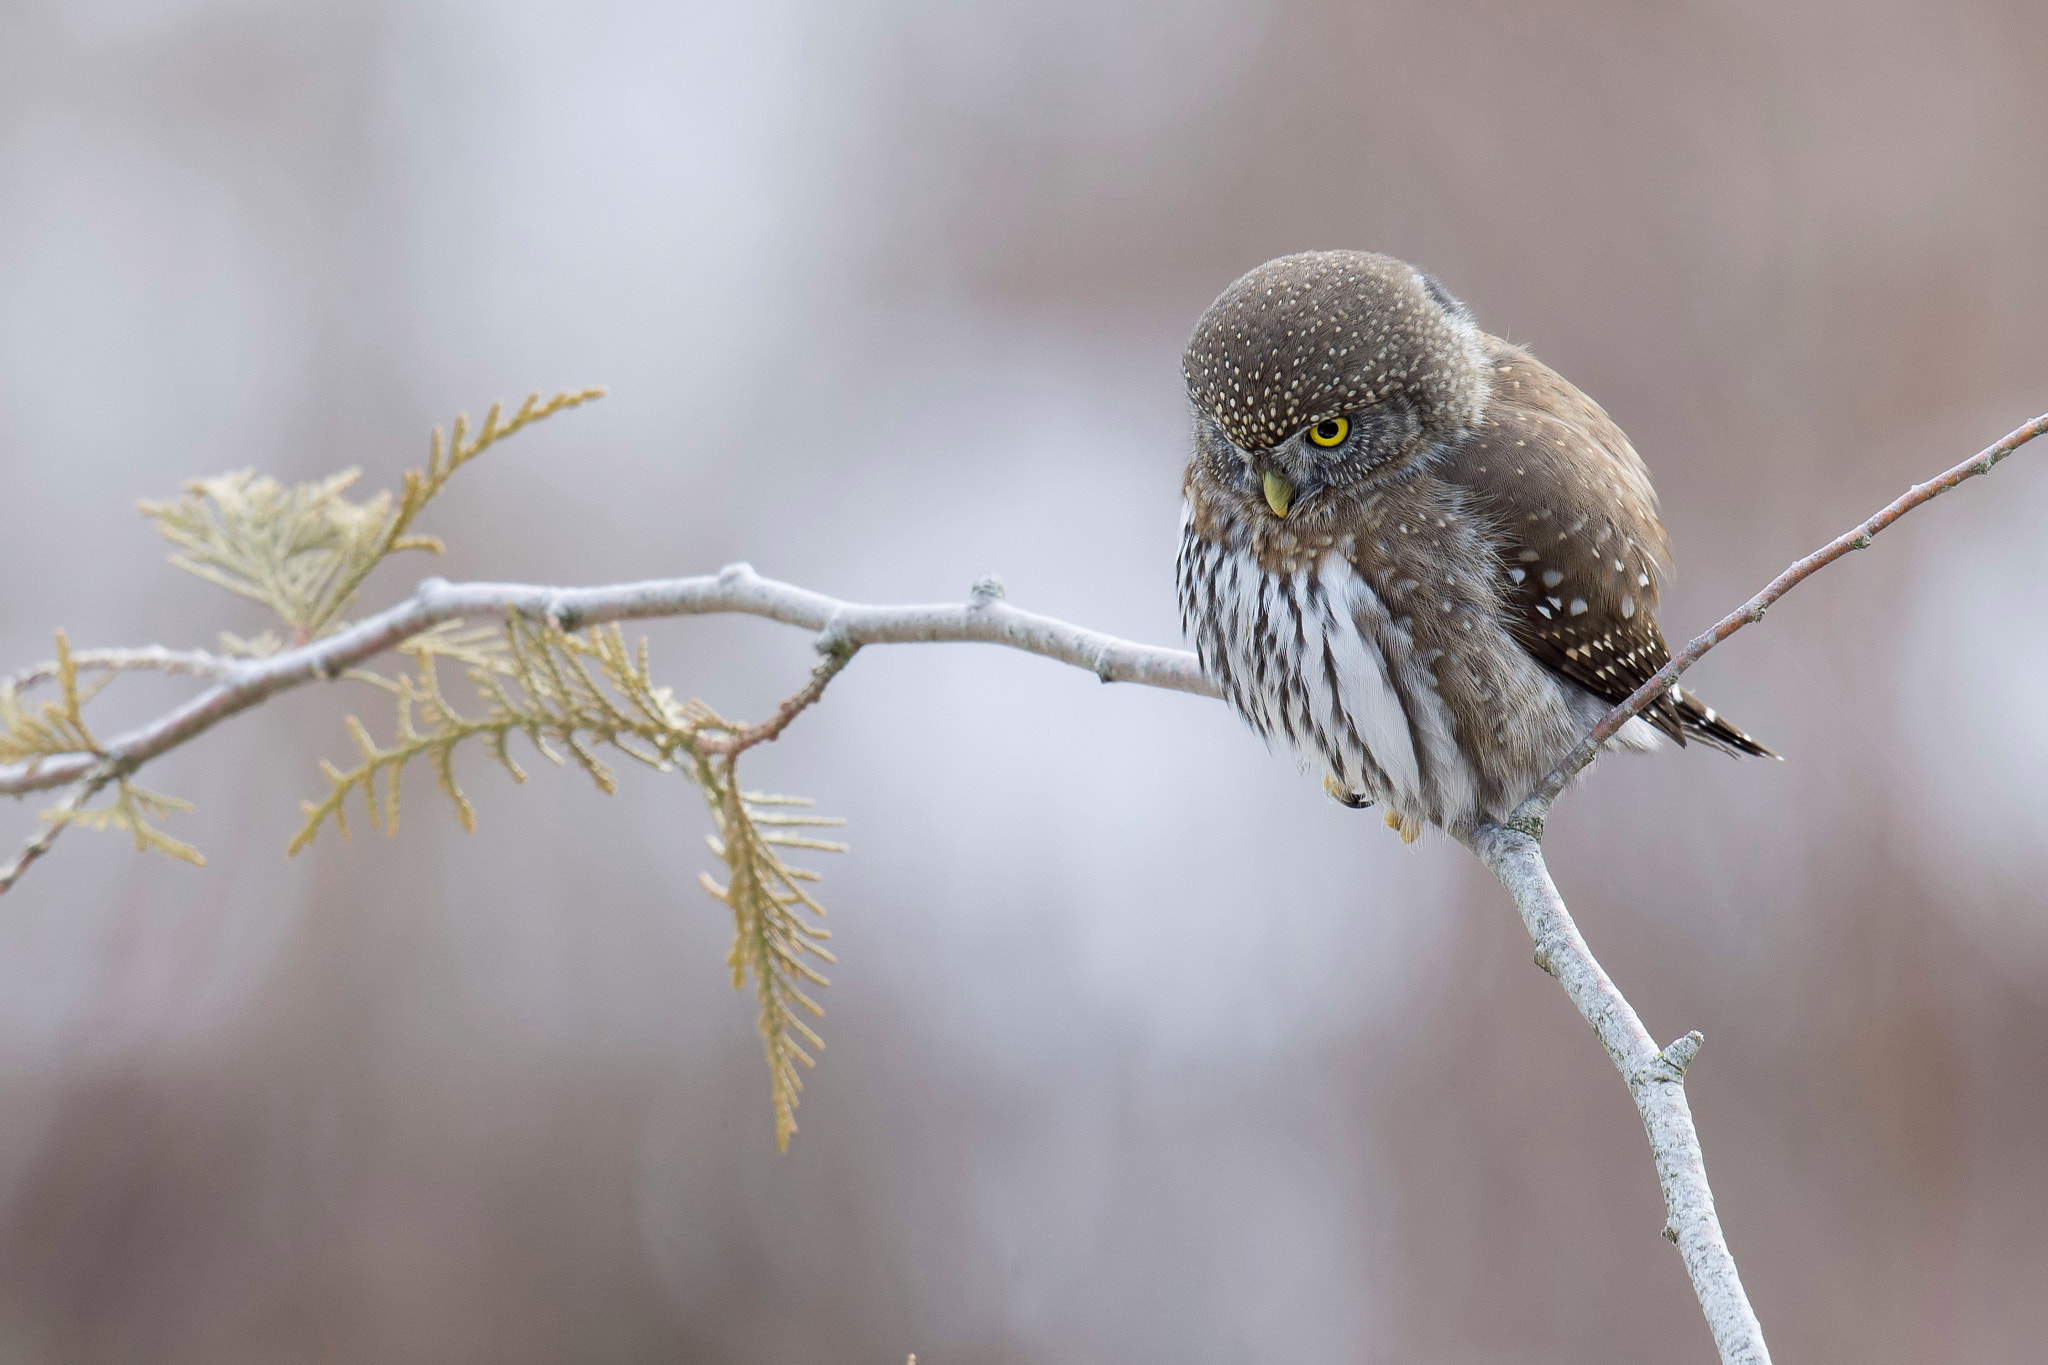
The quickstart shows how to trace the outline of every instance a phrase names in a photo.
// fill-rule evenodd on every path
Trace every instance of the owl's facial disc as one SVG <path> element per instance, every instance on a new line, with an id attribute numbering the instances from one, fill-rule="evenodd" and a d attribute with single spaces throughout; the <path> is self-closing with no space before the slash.
<path id="1" fill-rule="evenodd" d="M 1264 498 L 1266 473 L 1271 469 L 1294 488 L 1286 515 L 1298 521 L 1330 501 L 1316 493 L 1357 491 L 1369 484 L 1403 477 L 1418 458 L 1463 434 L 1485 409 L 1490 387 L 1481 336 L 1468 311 L 1431 278 L 1402 262 L 1370 252 L 1306 252 L 1266 262 L 1227 287 L 1198 322 L 1183 358 L 1183 373 L 1194 408 L 1215 431 L 1217 456 L 1203 465 L 1217 481 L 1235 488 L 1254 511 L 1263 502 L 1278 516 L 1278 503 Z"/>
<path id="2" fill-rule="evenodd" d="M 1271 449 L 1258 452 L 1238 451 L 1248 470 L 1255 474 L 1266 504 L 1276 517 L 1286 518 L 1291 510 L 1331 485 L 1345 482 L 1344 469 L 1360 461 L 1362 452 L 1354 448 L 1353 435 L 1363 430 L 1346 415 L 1333 415 L 1313 423 Z"/>

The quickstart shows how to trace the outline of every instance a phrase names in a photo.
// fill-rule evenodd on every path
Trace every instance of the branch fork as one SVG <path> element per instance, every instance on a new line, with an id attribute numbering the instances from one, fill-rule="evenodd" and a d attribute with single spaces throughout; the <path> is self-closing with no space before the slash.
<path id="1" fill-rule="evenodd" d="M 2043 414 L 1934 479 L 1919 484 L 1860 524 L 1798 561 L 1676 654 L 1661 670 L 1602 718 L 1501 826 L 1481 826 L 1460 835 L 1510 892 L 1536 945 L 1535 962 L 1562 984 L 1622 1073 L 1650 1138 L 1669 1215 L 1664 1235 L 1678 1246 L 1725 1365 L 1769 1365 L 1768 1349 L 1719 1225 L 1684 1087 L 1684 1076 L 1704 1040 L 1696 1030 L 1659 1050 L 1621 991 L 1604 972 L 1572 920 L 1548 873 L 1540 850 L 1544 823 L 1553 801 L 1627 722 L 1672 688 L 1681 674 L 1744 626 L 1759 622 L 1778 599 L 1837 558 L 1863 548 L 1905 513 L 1990 470 L 2021 446 L 2048 432 L 2048 414 Z"/>
<path id="2" fill-rule="evenodd" d="M 742 562 L 708 575 L 582 589 L 424 579 L 408 599 L 361 622 L 267 657 L 243 660 L 159 648 L 81 652 L 66 665 L 42 665 L 0 681 L 7 698 L 63 673 L 70 689 L 77 669 L 115 673 L 145 669 L 210 676 L 213 685 L 158 719 L 89 748 L 0 765 L 0 796 L 73 787 L 56 811 L 76 811 L 99 789 L 244 710 L 308 681 L 327 681 L 445 621 L 509 614 L 545 620 L 561 631 L 631 619 L 733 612 L 764 617 L 812 631 L 821 657 L 809 680 L 762 723 L 704 737 L 699 762 L 720 764 L 729 779 L 737 754 L 779 737 L 865 645 L 952 641 L 1000 644 L 1085 669 L 1106 682 L 1131 682 L 1208 697 L 1220 695 L 1191 653 L 1131 642 L 1012 607 L 993 575 L 976 581 L 965 604 L 882 606 L 847 602 L 760 576 Z M 1540 845 L 1551 803 L 1625 723 L 1670 689 L 1687 669 L 1814 572 L 1871 540 L 1905 513 L 1981 474 L 2048 429 L 2045 413 L 1939 477 L 1915 486 L 1866 521 L 1794 564 L 1674 656 L 1665 667 L 1599 721 L 1503 822 L 1453 831 L 1509 890 L 1535 947 L 1534 963 L 1556 979 L 1594 1031 L 1627 1085 L 1649 1138 L 1668 1215 L 1662 1234 L 1678 1247 L 1724 1365 L 1769 1365 L 1768 1350 L 1721 1230 L 1683 1083 L 1703 1041 L 1695 1030 L 1660 1048 L 1587 945 L 1550 876 Z M 494 410 L 478 440 L 495 439 L 554 410 L 595 396 L 593 391 L 522 408 L 511 426 L 499 427 Z M 429 483 L 475 453 L 458 424 L 450 461 L 440 452 L 408 499 L 430 497 Z M 0 894 L 51 844 L 64 816 L 0 872 Z"/>

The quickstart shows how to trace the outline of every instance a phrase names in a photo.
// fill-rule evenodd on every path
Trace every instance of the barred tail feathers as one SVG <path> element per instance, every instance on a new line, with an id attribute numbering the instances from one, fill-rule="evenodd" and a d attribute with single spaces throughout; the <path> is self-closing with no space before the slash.
<path id="1" fill-rule="evenodd" d="M 1778 754 L 1736 726 L 1691 694 L 1674 684 L 1670 696 L 1675 705 L 1686 740 L 1697 740 L 1731 755 L 1782 758 Z"/>

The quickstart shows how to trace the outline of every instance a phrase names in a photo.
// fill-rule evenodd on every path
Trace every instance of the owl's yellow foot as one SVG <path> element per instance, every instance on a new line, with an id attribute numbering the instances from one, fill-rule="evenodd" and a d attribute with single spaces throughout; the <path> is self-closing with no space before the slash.
<path id="1" fill-rule="evenodd" d="M 1372 803 L 1369 799 L 1344 787 L 1332 776 L 1325 774 L 1323 781 L 1326 793 L 1339 803 L 1349 808 L 1358 809 L 1369 807 Z"/>
<path id="2" fill-rule="evenodd" d="M 1420 823 L 1405 817 L 1390 808 L 1385 814 L 1384 819 L 1386 826 L 1399 832 L 1404 843 L 1411 844 L 1418 839 L 1421 831 Z"/>

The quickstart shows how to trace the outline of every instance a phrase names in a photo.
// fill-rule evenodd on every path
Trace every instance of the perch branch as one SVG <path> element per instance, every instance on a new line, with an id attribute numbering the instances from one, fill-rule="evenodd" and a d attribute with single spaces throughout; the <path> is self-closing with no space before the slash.
<path id="1" fill-rule="evenodd" d="M 1694 1031 L 1661 1050 L 1617 985 L 1605 972 L 1578 929 L 1552 879 L 1538 839 L 1521 828 L 1483 825 L 1465 841 L 1509 891 L 1534 944 L 1536 964 L 1554 976 L 1594 1031 L 1626 1083 L 1648 1135 L 1667 1213 L 1664 1235 L 1678 1247 L 1724 1365 L 1768 1365 L 1770 1357 L 1718 1219 L 1683 1081 L 1686 1070 L 1699 1048 L 1702 1036 Z"/>
<path id="2" fill-rule="evenodd" d="M 871 644 L 956 641 L 1001 644 L 1084 668 L 1102 678 L 1217 697 L 1192 653 L 1130 642 L 1008 606 L 994 581 L 979 582 L 966 605 L 874 606 L 849 603 L 757 575 L 738 563 L 715 575 L 581 589 L 425 580 L 408 600 L 334 635 L 261 659 L 174 669 L 165 650 L 152 662 L 115 664 L 118 655 L 151 656 L 151 651 L 110 651 L 78 656 L 80 666 L 217 673 L 220 681 L 168 714 L 106 742 L 99 751 L 62 754 L 0 767 L 0 796 L 77 785 L 61 808 L 79 808 L 99 787 L 277 693 L 311 681 L 328 680 L 442 621 L 512 612 L 550 619 L 565 630 L 608 621 L 726 612 L 757 615 L 813 631 L 823 659 L 808 682 L 766 721 L 726 738 L 719 751 L 726 757 L 774 738 L 818 696 L 859 647 Z M 1502 826 L 1483 825 L 1457 833 L 1510 891 L 1536 948 L 1536 962 L 1561 983 L 1629 1085 L 1649 1138 L 1667 1208 L 1666 1236 L 1678 1246 L 1725 1365 L 1768 1365 L 1768 1352 L 1719 1225 L 1682 1080 L 1702 1041 L 1694 1032 L 1661 1049 L 1581 936 L 1548 872 L 1539 843 L 1550 803 L 1614 733 L 1700 658 L 1813 573 L 1869 541 L 1905 513 L 1991 467 L 2048 428 L 2046 413 L 1936 479 L 1916 486 L 1858 527 L 1789 567 L 1749 601 L 1678 653 L 1658 674 L 1600 721 Z M 56 824 L 0 874 L 0 892 L 49 846 Z M 41 679 L 41 669 L 5 681 L 16 688 Z"/>
<path id="3" fill-rule="evenodd" d="M 2048 414 L 2041 415 L 1945 473 L 1915 486 L 1864 522 L 1789 566 L 1758 593 L 1680 651 L 1666 666 L 1606 715 L 1566 756 L 1502 826 L 1483 825 L 1459 835 L 1508 889 L 1535 944 L 1535 962 L 1559 981 L 1628 1084 L 1652 1147 L 1668 1214 L 1665 1235 L 1678 1246 L 1724 1365 L 1769 1365 L 1768 1349 L 1720 1226 L 1683 1083 L 1684 1073 L 1703 1041 L 1696 1031 L 1661 1049 L 1587 945 L 1551 879 L 1539 844 L 1551 803 L 1623 724 L 1668 690 L 1684 671 L 1742 627 L 1760 620 L 1772 604 L 1823 567 L 1860 548 L 1906 513 L 1992 468 L 2026 443 L 2048 432 Z"/>
<path id="4" fill-rule="evenodd" d="M 850 603 L 758 575 L 747 565 L 735 564 L 714 575 L 575 589 L 492 583 L 453 584 L 430 577 L 404 602 L 339 632 L 269 657 L 233 663 L 222 680 L 156 720 L 104 741 L 100 754 L 82 751 L 0 766 L 0 796 L 66 787 L 84 778 L 105 755 L 132 770 L 280 692 L 314 681 L 328 680 L 440 622 L 467 617 L 495 617 L 510 612 L 551 619 L 565 629 L 622 620 L 719 613 L 758 615 L 818 633 L 818 648 L 829 655 L 874 643 L 979 642 L 1010 646 L 1086 669 L 1107 682 L 1134 682 L 1209 696 L 1218 695 L 1190 653 L 1130 642 L 1010 606 L 993 592 L 979 592 L 965 604 L 878 606 Z"/>
<path id="5" fill-rule="evenodd" d="M 1976 476 L 1987 474 L 2002 460 L 2048 430 L 2048 414 L 2042 414 L 1943 474 L 1917 485 L 1855 527 L 1786 568 L 1755 595 L 1689 643 L 1625 700 L 1613 708 L 1572 748 L 1512 817 L 1515 822 L 1540 821 L 1557 795 L 1631 719 L 1668 690 L 1681 674 L 1744 626 L 1759 622 L 1772 604 L 1822 568 L 1853 551 L 1869 547 L 1874 537 L 1906 514 Z"/>

